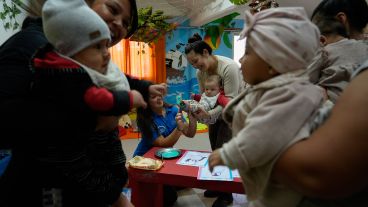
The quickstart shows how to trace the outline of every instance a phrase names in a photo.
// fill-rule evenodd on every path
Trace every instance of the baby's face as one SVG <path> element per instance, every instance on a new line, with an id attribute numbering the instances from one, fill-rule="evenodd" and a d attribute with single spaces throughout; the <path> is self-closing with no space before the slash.
<path id="1" fill-rule="evenodd" d="M 239 61 L 241 63 L 241 67 L 243 78 L 245 82 L 251 85 L 255 85 L 259 83 L 267 80 L 273 77 L 269 73 L 269 65 L 260 57 L 258 55 L 251 47 L 247 44 L 244 55 L 243 56 Z"/>
<path id="2" fill-rule="evenodd" d="M 220 87 L 216 81 L 206 81 L 205 84 L 205 92 L 206 96 L 211 97 L 216 96 L 220 91 Z"/>
<path id="3" fill-rule="evenodd" d="M 99 42 L 84 49 L 73 56 L 72 58 L 77 61 L 91 68 L 92 69 L 104 74 L 106 73 L 108 65 L 110 58 L 110 54 L 108 49 L 109 45 L 109 40 L 103 40 Z"/>

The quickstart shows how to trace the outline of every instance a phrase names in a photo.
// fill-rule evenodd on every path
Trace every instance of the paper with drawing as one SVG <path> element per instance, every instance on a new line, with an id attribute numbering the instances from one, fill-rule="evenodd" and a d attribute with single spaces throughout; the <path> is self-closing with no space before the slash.
<path id="1" fill-rule="evenodd" d="M 190 151 L 186 151 L 184 155 L 178 160 L 177 164 L 183 165 L 194 166 L 200 167 L 201 166 L 205 166 L 206 163 L 210 154 L 209 152 L 202 152 Z"/>

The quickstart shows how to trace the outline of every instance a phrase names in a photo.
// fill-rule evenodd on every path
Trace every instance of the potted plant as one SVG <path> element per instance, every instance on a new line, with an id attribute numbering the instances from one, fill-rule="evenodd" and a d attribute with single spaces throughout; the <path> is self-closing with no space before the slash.
<path id="1" fill-rule="evenodd" d="M 170 18 L 162 13 L 164 12 L 160 10 L 156 10 L 155 12 L 152 11 L 152 7 L 147 7 L 145 8 L 140 8 L 138 11 L 138 26 L 137 30 L 130 39 L 132 41 L 144 42 L 149 44 L 153 42 L 157 42 L 159 38 L 168 33 L 171 34 L 172 31 L 176 28 L 177 24 L 173 23 L 169 23 L 164 20 L 166 20 Z"/>
<path id="2" fill-rule="evenodd" d="M 6 0 L 3 0 L 3 8 L 1 12 L 0 10 L 0 18 L 3 24 L 3 26 L 5 29 L 6 30 L 11 29 L 15 30 L 20 26 L 16 19 L 16 16 L 21 13 L 21 11 L 18 7 L 22 4 L 21 0 L 11 0 L 8 4 Z"/>

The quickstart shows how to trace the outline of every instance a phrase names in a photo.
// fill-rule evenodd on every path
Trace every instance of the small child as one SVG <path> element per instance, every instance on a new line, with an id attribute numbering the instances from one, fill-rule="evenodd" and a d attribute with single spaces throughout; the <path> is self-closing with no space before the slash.
<path id="1" fill-rule="evenodd" d="M 180 104 L 181 110 L 195 112 L 201 108 L 206 111 L 211 110 L 216 107 L 221 107 L 221 112 L 223 107 L 225 107 L 229 100 L 223 93 L 222 81 L 220 75 L 209 75 L 205 81 L 205 90 L 202 95 L 198 94 L 194 94 L 193 97 L 194 100 L 183 100 Z M 220 114 L 218 116 L 207 119 L 203 119 L 197 120 L 200 122 L 206 124 L 211 124 L 215 123 L 217 119 Z"/>
<path id="2" fill-rule="evenodd" d="M 313 62 L 308 69 L 312 75 L 311 76 L 311 82 L 317 84 L 325 89 L 329 100 L 335 103 L 342 92 L 346 87 L 350 80 L 351 75 L 358 66 L 368 58 L 368 44 L 361 40 L 348 39 L 348 35 L 344 25 L 336 19 L 323 16 L 322 14 L 317 13 L 312 18 L 313 23 L 315 23 L 321 32 L 320 40 L 323 47 L 320 52 L 315 58 Z"/>
<path id="3" fill-rule="evenodd" d="M 282 207 L 296 207 L 303 197 L 293 190 L 271 180 L 271 173 L 276 160 L 288 147 L 310 135 L 310 123 L 324 101 L 323 91 L 319 87 L 310 83 L 305 73 L 308 66 L 319 46 L 319 29 L 309 20 L 304 8 L 285 7 L 268 9 L 260 12 L 252 16 L 247 10 L 245 27 L 241 34 L 242 38 L 247 37 L 245 54 L 240 60 L 244 79 L 249 85 L 240 95 L 231 100 L 224 110 L 223 115 L 224 120 L 230 124 L 232 128 L 233 138 L 221 148 L 213 152 L 209 158 L 209 164 L 211 171 L 215 165 L 226 165 L 231 168 L 239 170 L 249 202 L 249 207 L 263 206 Z"/>
<path id="4" fill-rule="evenodd" d="M 44 33 L 50 44 L 37 51 L 32 60 L 31 67 L 34 73 L 34 81 L 32 87 L 32 98 L 38 102 L 59 109 L 61 115 L 58 119 L 59 126 L 54 127 L 59 130 L 46 129 L 38 137 L 44 137 L 47 132 L 53 138 L 43 140 L 43 144 L 40 148 L 43 162 L 62 175 L 64 181 L 63 185 L 70 183 L 82 188 L 88 196 L 99 195 L 96 199 L 111 204 L 118 198 L 127 180 L 127 172 L 125 166 L 125 158 L 117 132 L 117 124 L 120 116 L 127 113 L 132 107 L 141 107 L 146 105 L 140 92 L 130 89 L 130 82 L 135 81 L 127 77 L 111 62 L 108 48 L 111 39 L 108 25 L 82 0 L 65 1 L 49 0 L 43 5 L 42 16 Z M 147 92 L 149 85 L 147 81 L 146 88 Z M 70 186 L 59 186 L 64 189 Z M 52 134 L 58 133 L 53 137 Z"/>

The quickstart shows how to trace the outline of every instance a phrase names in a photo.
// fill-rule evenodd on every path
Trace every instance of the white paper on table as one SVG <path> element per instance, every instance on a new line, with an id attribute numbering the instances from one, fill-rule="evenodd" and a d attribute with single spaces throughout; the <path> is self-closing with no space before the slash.
<path id="1" fill-rule="evenodd" d="M 233 169 L 235 170 L 232 170 L 232 176 L 235 178 L 236 177 L 240 178 L 240 175 L 238 170 L 237 169 Z"/>
<path id="2" fill-rule="evenodd" d="M 205 166 L 208 160 L 208 158 L 210 154 L 209 152 L 202 152 L 190 151 L 186 151 L 184 155 L 177 161 L 177 164 L 181 165 L 196 166 L 198 167 Z"/>
<path id="3" fill-rule="evenodd" d="M 228 181 L 233 181 L 232 171 L 226 166 L 218 166 L 214 167 L 212 174 L 210 171 L 207 163 L 204 167 L 199 167 L 199 169 L 197 179 L 200 180 L 209 180 Z"/>

